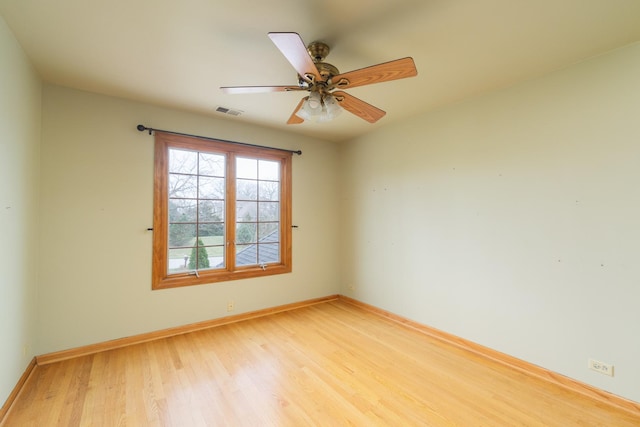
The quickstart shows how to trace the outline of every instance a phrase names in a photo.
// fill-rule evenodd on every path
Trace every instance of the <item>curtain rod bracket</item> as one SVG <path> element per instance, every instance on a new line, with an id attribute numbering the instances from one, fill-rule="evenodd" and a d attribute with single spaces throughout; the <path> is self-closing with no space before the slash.
<path id="1" fill-rule="evenodd" d="M 289 152 L 293 154 L 302 155 L 302 150 L 293 150 L 281 149 L 273 147 L 263 146 L 240 142 L 226 140 L 220 139 L 189 134 L 170 131 L 163 130 L 159 129 L 149 128 L 141 124 L 137 125 L 137 130 L 141 132 L 147 130 L 151 136 L 153 131 L 157 131 L 177 135 L 198 138 L 229 143 L 234 144 L 242 145 L 251 147 L 255 147 L 269 149 L 279 151 Z"/>

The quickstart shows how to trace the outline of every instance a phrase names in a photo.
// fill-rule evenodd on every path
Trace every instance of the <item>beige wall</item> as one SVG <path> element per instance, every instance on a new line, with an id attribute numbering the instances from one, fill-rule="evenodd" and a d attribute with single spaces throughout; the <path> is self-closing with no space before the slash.
<path id="1" fill-rule="evenodd" d="M 229 315 L 226 309 L 228 300 L 235 300 L 235 314 L 333 294 L 339 291 L 337 247 L 337 148 L 335 144 L 242 124 L 236 121 L 220 120 L 54 86 L 45 85 L 43 96 L 42 186 L 41 269 L 39 292 L 38 354 L 45 353 Z M 293 274 L 167 290 L 151 291 L 151 233 L 145 230 L 152 225 L 153 136 L 135 130 L 138 123 L 157 128 L 304 151 L 293 159 L 293 222 L 300 227 L 293 231 Z"/>
<path id="2" fill-rule="evenodd" d="M 640 402 L 640 220 L 640 44 L 636 44 L 536 80 L 478 98 L 389 127 L 344 145 L 341 152 L 342 191 L 342 293 Z M 614 379 L 586 369 L 589 356 L 616 365 Z"/>
<path id="3" fill-rule="evenodd" d="M 38 258 L 37 231 L 38 225 L 38 193 L 41 93 L 40 79 L 1 16 L 0 18 L 0 128 L 2 132 L 0 139 L 0 406 L 11 392 L 34 354 L 36 311 L 36 289 Z"/>

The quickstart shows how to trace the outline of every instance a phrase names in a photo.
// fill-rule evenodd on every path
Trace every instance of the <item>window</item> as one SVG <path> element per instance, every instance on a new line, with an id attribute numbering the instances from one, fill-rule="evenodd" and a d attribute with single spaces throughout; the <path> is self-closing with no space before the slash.
<path id="1" fill-rule="evenodd" d="M 153 249 L 152 288 L 158 289 L 224 281 L 291 272 L 291 153 L 282 151 L 157 132 L 155 138 Z"/>

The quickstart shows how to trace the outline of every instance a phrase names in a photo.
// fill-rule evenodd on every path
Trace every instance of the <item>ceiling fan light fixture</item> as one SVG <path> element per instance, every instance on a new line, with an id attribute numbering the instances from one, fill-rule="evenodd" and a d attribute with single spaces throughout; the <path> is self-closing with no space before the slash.
<path id="1" fill-rule="evenodd" d="M 339 116 L 342 111 L 342 108 L 336 100 L 334 96 L 330 94 L 326 94 L 323 99 L 323 105 L 322 114 L 318 118 L 318 122 L 325 122 L 330 121 L 334 119 Z"/>
<path id="2" fill-rule="evenodd" d="M 295 114 L 304 120 L 311 120 L 319 122 L 327 122 L 332 120 L 338 116 L 342 112 L 342 108 L 335 99 L 333 95 L 329 94 L 320 95 L 318 92 L 311 92 L 309 96 L 304 99 L 302 106 Z"/>
<path id="3" fill-rule="evenodd" d="M 312 120 L 316 118 L 322 114 L 322 108 L 323 110 L 321 95 L 317 92 L 311 92 L 308 97 L 306 97 L 301 107 L 296 114 L 299 117 L 305 120 Z"/>
<path id="4" fill-rule="evenodd" d="M 304 100 L 301 108 L 299 108 L 295 115 L 306 121 L 306 120 L 310 120 L 314 117 L 313 116 L 308 107 L 308 98 L 307 96 Z"/>
<path id="5" fill-rule="evenodd" d="M 322 104 L 322 100 L 321 95 L 317 92 L 311 92 L 308 98 L 307 102 L 307 106 L 313 114 L 318 114 L 321 112 Z"/>

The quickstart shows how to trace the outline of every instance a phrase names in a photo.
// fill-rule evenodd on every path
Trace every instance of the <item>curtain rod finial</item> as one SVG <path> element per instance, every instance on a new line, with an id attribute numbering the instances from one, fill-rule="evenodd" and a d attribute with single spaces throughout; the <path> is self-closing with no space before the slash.
<path id="1" fill-rule="evenodd" d="M 143 132 L 141 131 L 148 130 L 149 132 L 149 136 L 150 134 L 151 136 L 153 128 L 148 128 L 141 124 L 140 124 L 138 125 L 137 126 L 137 130 Z"/>

